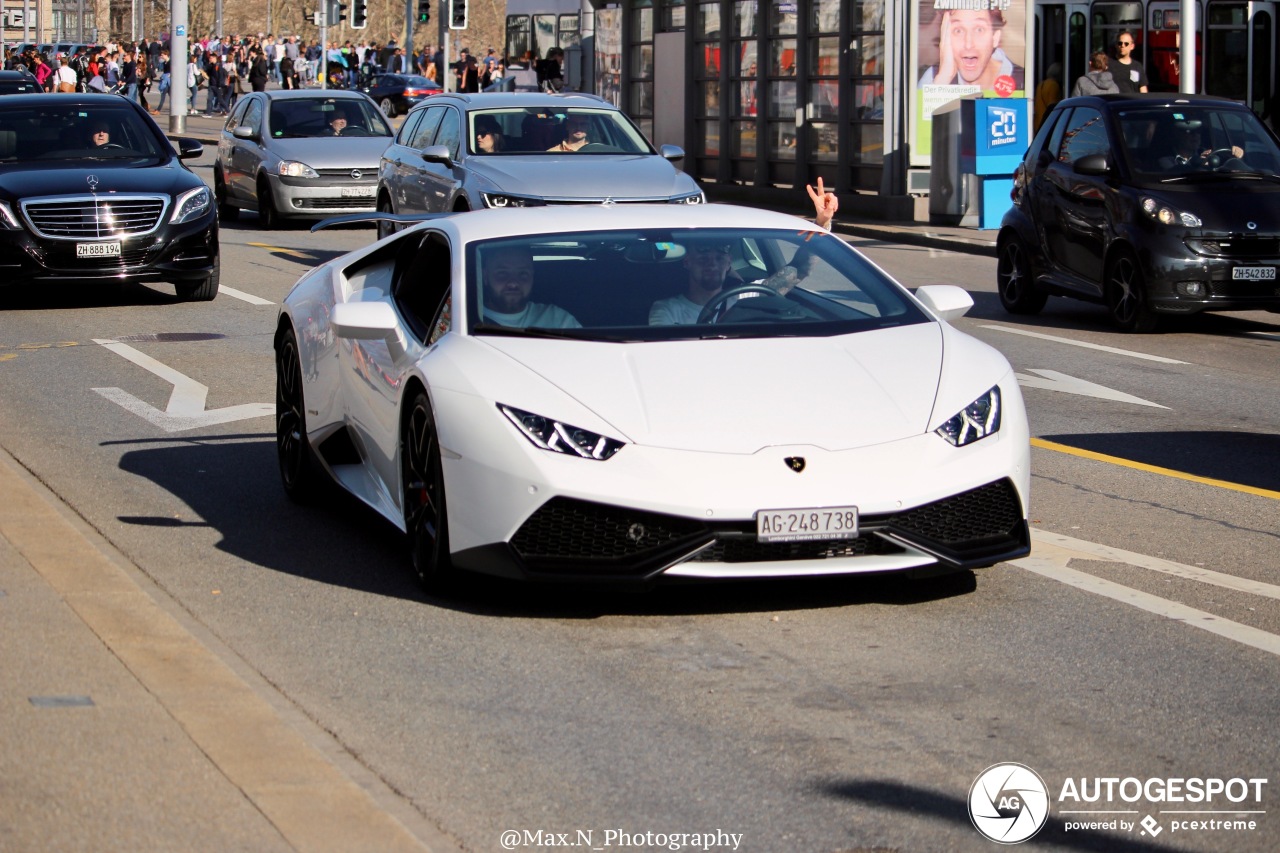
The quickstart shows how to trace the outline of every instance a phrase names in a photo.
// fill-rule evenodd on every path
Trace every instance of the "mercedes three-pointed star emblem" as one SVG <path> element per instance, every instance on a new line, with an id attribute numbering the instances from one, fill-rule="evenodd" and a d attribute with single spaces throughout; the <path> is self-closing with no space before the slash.
<path id="1" fill-rule="evenodd" d="M 91 192 L 96 192 L 96 189 L 99 183 L 99 179 L 96 175 L 90 174 L 86 179 Z"/>

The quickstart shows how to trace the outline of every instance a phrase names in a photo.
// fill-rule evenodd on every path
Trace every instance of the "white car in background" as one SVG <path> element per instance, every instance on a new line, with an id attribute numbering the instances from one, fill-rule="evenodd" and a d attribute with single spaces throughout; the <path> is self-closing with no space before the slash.
<path id="1" fill-rule="evenodd" d="M 982 567 L 1028 554 L 1029 433 L 1014 371 L 1000 353 L 948 324 L 973 305 L 967 293 L 954 286 L 921 287 L 914 296 L 847 243 L 796 217 L 731 206 L 594 205 L 477 212 L 437 217 L 315 268 L 300 280 L 282 305 L 276 335 L 278 453 L 285 492 L 300 500 L 314 495 L 319 478 L 328 476 L 408 534 L 414 567 L 427 589 L 439 589 L 458 569 L 526 579 L 585 579 L 642 582 L 670 578 L 753 578 L 893 571 L 924 575 Z M 694 324 L 649 324 L 652 304 L 682 291 L 686 266 L 705 252 L 727 254 L 729 281 Z M 485 312 L 494 306 L 484 284 L 506 254 L 532 263 L 532 303 L 559 306 L 532 312 L 560 320 L 545 326 L 502 326 Z"/>

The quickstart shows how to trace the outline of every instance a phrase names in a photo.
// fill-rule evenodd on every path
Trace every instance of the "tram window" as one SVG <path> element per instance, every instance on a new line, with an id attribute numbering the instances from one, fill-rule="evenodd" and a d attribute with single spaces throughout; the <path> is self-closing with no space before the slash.
<path id="1" fill-rule="evenodd" d="M 563 49 L 574 47 L 580 44 L 579 15 L 575 14 L 559 15 L 558 24 L 557 45 Z"/>
<path id="2" fill-rule="evenodd" d="M 1246 4 L 1234 2 L 1224 3 L 1212 3 L 1208 9 L 1208 25 L 1206 37 L 1204 89 L 1207 94 L 1216 95 L 1243 102 L 1247 96 L 1247 24 L 1248 10 Z"/>
<path id="3" fill-rule="evenodd" d="M 506 18 L 506 51 L 505 55 L 513 61 L 520 61 L 530 48 L 530 18 L 526 15 L 511 15 Z"/>

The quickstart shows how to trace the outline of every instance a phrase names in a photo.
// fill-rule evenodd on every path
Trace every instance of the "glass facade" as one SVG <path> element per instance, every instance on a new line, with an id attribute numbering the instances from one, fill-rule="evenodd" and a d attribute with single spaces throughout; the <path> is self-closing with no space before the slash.
<path id="1" fill-rule="evenodd" d="M 879 190 L 884 161 L 884 120 L 885 6 L 883 0 L 809 0 L 805 2 L 734 0 L 689 4 L 686 27 L 675 27 L 668 0 L 657 0 L 666 29 L 686 29 L 692 80 L 689 109 L 691 163 L 686 166 L 699 179 L 788 187 L 823 177 L 827 185 Z M 639 116 L 651 116 L 652 50 L 638 47 L 647 41 L 644 32 L 634 28 L 628 37 L 634 67 L 635 100 L 623 106 Z M 633 16 L 646 10 L 631 6 Z M 649 26 L 637 19 L 632 27 Z"/>

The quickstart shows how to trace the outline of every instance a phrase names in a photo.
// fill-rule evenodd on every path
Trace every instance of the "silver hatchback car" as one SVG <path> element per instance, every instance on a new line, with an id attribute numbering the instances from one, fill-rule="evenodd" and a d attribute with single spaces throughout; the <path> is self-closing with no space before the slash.
<path id="1" fill-rule="evenodd" d="M 377 210 L 382 213 L 411 214 L 556 204 L 665 202 L 678 204 L 703 203 L 706 197 L 693 178 L 672 165 L 685 156 L 682 148 L 665 144 L 658 151 L 620 109 L 594 94 L 482 93 L 478 94 L 438 94 L 409 112 L 394 142 L 382 155 L 378 183 Z M 379 221 L 380 237 L 393 232 L 394 222 Z"/>
<path id="2" fill-rule="evenodd" d="M 283 90 L 253 93 L 239 99 L 221 132 L 214 170 L 214 189 L 221 219 L 235 219 L 242 208 L 258 211 L 261 227 L 277 228 L 282 218 L 316 218 L 375 210 L 379 158 L 392 140 L 393 131 L 376 104 L 362 92 L 317 90 Z"/>

